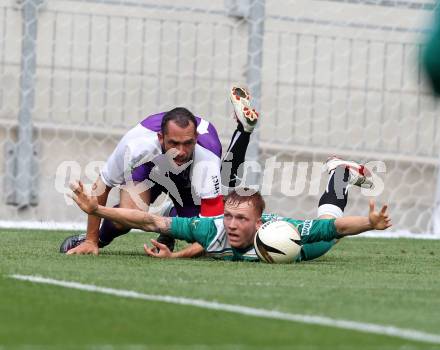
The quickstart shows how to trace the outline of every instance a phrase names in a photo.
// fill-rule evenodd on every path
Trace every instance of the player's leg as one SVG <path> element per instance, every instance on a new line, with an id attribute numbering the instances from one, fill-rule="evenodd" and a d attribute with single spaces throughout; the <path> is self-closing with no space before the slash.
<path id="1" fill-rule="evenodd" d="M 228 184 L 228 188 L 234 188 L 237 184 L 237 180 L 240 180 L 242 174 L 239 174 L 240 166 L 245 162 L 245 156 L 250 139 L 250 136 L 256 126 L 258 119 L 258 113 L 251 107 L 250 96 L 249 92 L 243 87 L 235 86 L 231 88 L 230 99 L 234 109 L 234 115 L 238 125 L 232 136 L 229 146 L 222 160 L 222 184 Z"/>
<path id="2" fill-rule="evenodd" d="M 342 217 L 348 200 L 348 183 L 349 173 L 348 169 L 342 167 L 338 167 L 331 171 L 330 174 L 327 185 L 319 201 L 318 208 L 318 218 L 322 219 L 326 219 Z"/>
<path id="3" fill-rule="evenodd" d="M 354 186 L 372 188 L 373 184 L 371 174 L 365 166 L 352 161 L 347 161 L 334 157 L 327 158 L 325 165 L 330 176 L 325 190 L 319 201 L 318 210 L 318 218 L 322 219 L 329 218 L 335 218 L 342 217 L 348 200 L 348 190 L 350 186 Z"/>
<path id="4" fill-rule="evenodd" d="M 351 185 L 356 186 L 365 186 L 371 188 L 373 184 L 371 178 L 369 171 L 363 165 L 353 162 L 340 159 L 335 157 L 331 157 L 326 162 L 326 167 L 329 174 L 329 179 L 326 188 L 319 201 L 318 210 L 318 219 L 334 219 L 343 216 L 344 211 L 348 201 L 348 190 Z M 318 242 L 304 245 L 302 249 L 301 256 L 301 261 L 312 260 L 317 258 L 328 252 L 338 241 L 334 240 L 329 242 Z"/>
<path id="5" fill-rule="evenodd" d="M 143 210 L 146 208 L 140 208 L 137 203 L 137 201 L 141 201 L 147 206 L 149 206 L 151 199 L 151 189 L 138 193 L 129 187 L 125 187 L 120 189 L 120 200 L 119 204 L 113 207 L 118 207 L 122 208 Z M 120 224 L 111 221 L 105 218 L 102 222 L 99 232 L 99 247 L 101 248 L 106 246 L 112 242 L 116 238 L 129 232 L 131 229 L 130 227 L 126 227 Z M 137 198 L 133 197 L 137 195 Z"/>

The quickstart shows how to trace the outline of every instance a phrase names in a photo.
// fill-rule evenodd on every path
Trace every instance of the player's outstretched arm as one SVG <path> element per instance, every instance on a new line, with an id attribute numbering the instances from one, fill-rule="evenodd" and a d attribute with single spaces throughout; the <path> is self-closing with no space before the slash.
<path id="1" fill-rule="evenodd" d="M 96 197 L 87 194 L 82 183 L 80 182 L 71 184 L 72 193 L 71 197 L 85 213 L 114 221 L 128 227 L 137 228 L 151 232 L 165 233 L 164 234 L 170 233 L 171 222 L 171 218 L 150 214 L 149 213 L 134 209 L 116 208 L 110 208 L 99 205 Z"/>
<path id="2" fill-rule="evenodd" d="M 369 217 L 357 217 L 351 216 L 339 218 L 335 220 L 335 224 L 337 232 L 342 236 L 355 235 L 368 231 L 373 230 L 384 230 L 392 226 L 390 217 L 387 211 L 387 205 L 383 206 L 380 211 L 375 211 L 375 203 L 371 200 L 369 204 Z"/>
<path id="3" fill-rule="evenodd" d="M 151 248 L 146 244 L 144 244 L 144 250 L 146 254 L 151 257 L 162 258 L 192 258 L 200 256 L 205 252 L 204 247 L 197 243 L 194 243 L 183 249 L 175 252 L 171 252 L 168 247 L 164 244 L 162 244 L 151 238 L 152 247 Z"/>

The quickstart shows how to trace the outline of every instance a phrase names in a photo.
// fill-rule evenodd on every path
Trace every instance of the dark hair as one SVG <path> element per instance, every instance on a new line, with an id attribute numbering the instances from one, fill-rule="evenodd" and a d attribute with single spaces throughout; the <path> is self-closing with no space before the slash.
<path id="1" fill-rule="evenodd" d="M 196 118 L 188 109 L 181 107 L 177 107 L 167 112 L 163 117 L 161 124 L 161 131 L 164 136 L 167 132 L 167 128 L 168 122 L 172 121 L 182 128 L 186 128 L 190 123 L 194 124 L 195 131 L 197 128 L 197 123 Z"/>
<path id="2" fill-rule="evenodd" d="M 251 203 L 257 211 L 257 213 L 261 216 L 265 208 L 265 202 L 263 198 L 260 193 L 260 192 L 252 190 L 243 186 L 242 188 L 237 188 L 228 194 L 224 199 L 224 203 L 228 202 L 234 205 L 238 205 L 245 202 Z"/>

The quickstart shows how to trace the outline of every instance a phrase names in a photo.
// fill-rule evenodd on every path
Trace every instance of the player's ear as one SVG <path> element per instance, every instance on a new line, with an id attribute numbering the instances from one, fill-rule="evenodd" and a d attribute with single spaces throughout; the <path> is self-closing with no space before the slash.
<path id="1" fill-rule="evenodd" d="M 162 132 L 158 132 L 157 134 L 159 142 L 160 143 L 163 148 L 164 146 L 164 134 L 163 136 Z"/>
<path id="2" fill-rule="evenodd" d="M 199 135 L 197 127 L 197 125 L 194 125 L 194 136 L 196 139 Z"/>
<path id="3" fill-rule="evenodd" d="M 262 225 L 263 224 L 261 219 L 260 217 L 256 223 L 256 230 L 258 230 Z"/>

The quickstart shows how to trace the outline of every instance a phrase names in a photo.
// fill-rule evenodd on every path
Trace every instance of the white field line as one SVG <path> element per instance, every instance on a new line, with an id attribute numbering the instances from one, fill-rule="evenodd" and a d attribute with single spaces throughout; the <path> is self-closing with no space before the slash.
<path id="1" fill-rule="evenodd" d="M 0 220 L 0 228 L 9 229 L 34 229 L 49 230 L 78 231 L 82 231 L 86 229 L 86 223 L 78 222 L 65 222 L 43 221 L 18 221 Z"/>
<path id="2" fill-rule="evenodd" d="M 206 309 L 216 310 L 250 316 L 297 322 L 357 331 L 395 337 L 408 340 L 426 342 L 440 344 L 440 335 L 409 329 L 404 329 L 396 327 L 376 324 L 329 318 L 329 317 L 287 313 L 273 310 L 268 310 L 237 305 L 181 297 L 145 294 L 134 291 L 100 287 L 95 285 L 85 284 L 75 282 L 58 280 L 36 276 L 14 274 L 9 277 L 19 280 L 59 286 L 74 289 L 110 295 L 114 296 L 175 304 L 193 306 Z"/>
<path id="3" fill-rule="evenodd" d="M 86 231 L 86 223 L 82 222 L 65 222 L 43 221 L 14 221 L 0 220 L 0 228 L 7 229 L 27 229 L 31 230 L 34 229 L 64 231 Z M 349 237 L 352 238 L 362 237 L 379 238 L 402 238 L 415 239 L 440 240 L 440 234 L 420 233 L 412 233 L 408 231 L 399 230 L 401 231 L 375 231 L 367 232 L 357 236 Z M 144 231 L 136 229 L 131 231 L 142 232 Z"/>

